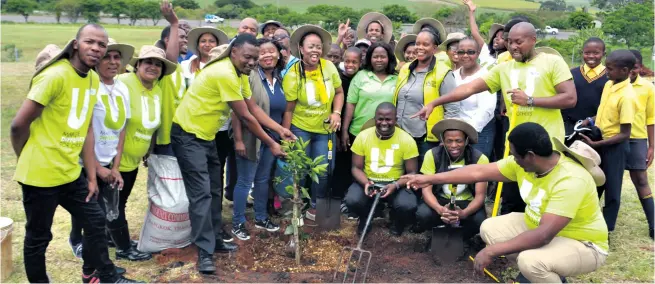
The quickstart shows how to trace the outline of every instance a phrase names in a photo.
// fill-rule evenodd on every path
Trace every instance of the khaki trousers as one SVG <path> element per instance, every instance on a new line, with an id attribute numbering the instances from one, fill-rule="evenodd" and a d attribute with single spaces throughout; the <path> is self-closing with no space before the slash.
<path id="1" fill-rule="evenodd" d="M 540 248 L 523 251 L 518 254 L 517 260 L 520 271 L 531 283 L 561 283 L 560 276 L 573 276 L 594 271 L 604 264 L 606 256 L 598 251 L 590 244 L 564 237 L 555 237 L 550 243 Z M 490 245 L 507 241 L 529 230 L 524 219 L 524 213 L 512 213 L 501 216 L 487 219 L 482 223 L 480 235 L 485 242 Z"/>

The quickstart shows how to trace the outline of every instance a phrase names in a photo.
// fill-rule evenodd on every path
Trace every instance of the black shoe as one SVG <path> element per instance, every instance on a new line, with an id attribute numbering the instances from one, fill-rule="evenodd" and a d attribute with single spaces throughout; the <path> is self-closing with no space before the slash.
<path id="1" fill-rule="evenodd" d="M 71 247 L 73 254 L 76 258 L 80 259 L 82 258 L 82 254 L 83 248 L 82 243 L 73 244 L 70 238 L 69 239 L 69 244 Z"/>
<path id="2" fill-rule="evenodd" d="M 110 229 L 111 235 L 115 242 L 116 242 L 117 246 L 115 254 L 117 259 L 126 259 L 130 261 L 143 261 L 151 259 L 152 255 L 149 253 L 139 251 L 132 246 L 132 242 L 129 235 L 129 229 L 126 225 L 122 227 L 117 229 Z"/>
<path id="3" fill-rule="evenodd" d="M 420 226 L 419 224 L 415 223 L 410 227 L 409 232 L 415 234 L 420 234 L 425 232 L 426 231 L 424 227 L 425 226 Z"/>
<path id="4" fill-rule="evenodd" d="M 275 232 L 279 230 L 280 228 L 280 226 L 276 224 L 275 224 L 268 218 L 262 221 L 256 220 L 255 223 L 255 227 L 259 229 L 264 229 L 269 232 Z"/>
<path id="5" fill-rule="evenodd" d="M 127 250 L 121 250 L 117 248 L 115 253 L 116 257 L 117 260 L 124 259 L 126 259 L 130 261 L 144 261 L 148 260 L 152 258 L 152 256 L 150 253 L 142 252 L 137 250 L 132 247 L 131 247 Z"/>
<path id="6" fill-rule="evenodd" d="M 217 240 L 216 243 L 214 252 L 219 253 L 227 253 L 236 252 L 238 248 L 238 245 L 231 243 L 226 243 L 219 240 Z"/>
<path id="7" fill-rule="evenodd" d="M 115 270 L 117 275 L 122 275 L 126 273 L 126 269 L 125 269 L 121 267 L 115 266 Z"/>
<path id="8" fill-rule="evenodd" d="M 232 231 L 231 231 L 237 238 L 241 240 L 246 241 L 250 239 L 250 235 L 248 231 L 245 226 L 245 223 L 242 223 L 235 226 L 233 225 Z"/>
<path id="9" fill-rule="evenodd" d="M 126 278 L 122 275 L 118 277 L 118 281 L 117 279 L 114 283 L 146 283 L 144 282 Z"/>
<path id="10" fill-rule="evenodd" d="M 95 271 L 92 274 L 88 275 L 82 274 L 82 282 L 85 283 L 100 283 L 100 280 Z"/>
<path id="11" fill-rule="evenodd" d="M 223 242 L 233 242 L 234 240 L 234 239 L 231 234 L 227 232 L 222 228 L 221 227 L 220 238 L 221 238 Z"/>
<path id="12" fill-rule="evenodd" d="M 391 225 L 389 228 L 389 233 L 394 236 L 398 237 L 402 236 L 404 229 L 400 228 L 397 227 L 399 226 Z"/>
<path id="13" fill-rule="evenodd" d="M 199 248 L 198 251 L 198 255 L 197 268 L 199 272 L 207 274 L 213 274 L 216 270 L 212 257 L 212 254 L 209 253 Z"/>

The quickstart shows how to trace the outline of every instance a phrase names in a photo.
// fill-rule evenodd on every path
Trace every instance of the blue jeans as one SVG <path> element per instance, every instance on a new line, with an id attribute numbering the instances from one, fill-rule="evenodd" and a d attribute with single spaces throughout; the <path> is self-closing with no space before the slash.
<path id="1" fill-rule="evenodd" d="M 291 130 L 296 137 L 301 138 L 305 141 L 311 141 L 305 151 L 309 158 L 314 159 L 319 156 L 323 155 L 324 159 L 322 164 L 327 164 L 328 146 L 329 135 L 308 132 L 300 129 L 292 125 Z M 276 193 L 281 197 L 286 198 L 290 198 L 293 196 L 287 192 L 285 188 L 288 185 L 292 185 L 293 183 L 292 179 L 287 172 L 283 170 L 284 161 L 279 160 L 275 175 L 281 178 L 282 182 L 275 186 Z M 327 194 L 328 183 L 327 172 L 319 176 L 319 183 L 311 183 L 311 200 L 313 206 L 316 202 L 316 198 L 324 198 Z M 332 169 L 334 166 L 334 158 L 336 155 L 336 146 L 333 150 L 333 159 L 331 165 Z M 304 183 L 304 179 L 300 181 L 301 187 Z M 333 146 L 337 142 L 333 140 Z"/>
<path id="2" fill-rule="evenodd" d="M 253 195 L 254 201 L 255 219 L 259 221 L 265 220 L 268 218 L 266 205 L 268 200 L 268 191 L 271 174 L 271 170 L 275 162 L 275 158 L 267 145 L 262 144 L 260 151 L 260 156 L 258 161 L 253 161 L 236 154 L 236 164 L 238 173 L 239 173 L 234 191 L 233 216 L 233 225 L 237 225 L 246 222 L 245 213 L 247 197 L 252 184 L 254 183 Z"/>
<path id="3" fill-rule="evenodd" d="M 478 135 L 478 143 L 472 145 L 472 147 L 476 149 L 481 152 L 490 159 L 493 151 L 496 128 L 496 123 L 494 117 L 483 129 Z"/>

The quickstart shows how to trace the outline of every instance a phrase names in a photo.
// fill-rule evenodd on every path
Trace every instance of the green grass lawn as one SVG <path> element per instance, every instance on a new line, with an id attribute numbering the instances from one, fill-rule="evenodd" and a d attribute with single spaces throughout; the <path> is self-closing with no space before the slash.
<path id="1" fill-rule="evenodd" d="M 3 62 L 1 66 L 1 129 L 0 135 L 1 181 L 0 215 L 14 219 L 13 244 L 13 262 L 14 273 L 4 282 L 26 282 L 22 253 L 25 219 L 21 198 L 21 191 L 17 183 L 12 180 L 15 168 L 16 159 L 11 147 L 9 137 L 9 125 L 17 110 L 24 99 L 34 66 L 34 57 L 47 43 L 65 44 L 68 38 L 74 37 L 77 27 L 72 25 L 37 25 L 3 24 L 1 39 L 2 45 L 14 43 L 22 50 L 24 57 L 18 62 Z M 624 182 L 623 200 L 616 231 L 613 235 L 611 253 L 605 265 L 599 271 L 568 280 L 580 282 L 653 282 L 653 243 L 648 236 L 646 222 L 633 186 L 626 174 Z M 54 282 L 79 282 L 81 262 L 73 257 L 67 242 L 70 225 L 70 215 L 63 209 L 58 207 L 52 228 L 53 238 L 47 251 L 47 259 L 48 271 Z M 147 207 L 146 178 L 146 170 L 142 167 L 127 208 L 127 215 L 133 239 L 138 236 Z M 138 47 L 145 44 L 152 44 L 159 35 L 159 29 L 145 28 L 132 28 L 126 27 L 107 27 L 109 34 L 120 42 L 126 42 Z M 151 260 L 146 262 L 134 263 L 119 260 L 117 264 L 128 269 L 128 276 L 139 280 L 152 281 L 160 277 L 163 267 Z M 175 271 L 197 277 L 194 267 L 188 263 L 183 268 Z M 225 207 L 224 217 L 227 223 L 231 216 L 230 210 Z M 167 273 L 161 279 L 169 279 Z M 113 248 L 109 252 L 113 259 Z"/>

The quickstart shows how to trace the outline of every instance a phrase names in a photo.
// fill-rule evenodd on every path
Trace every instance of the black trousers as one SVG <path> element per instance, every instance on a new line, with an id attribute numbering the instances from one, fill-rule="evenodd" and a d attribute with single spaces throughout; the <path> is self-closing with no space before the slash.
<path id="1" fill-rule="evenodd" d="M 416 214 L 416 219 L 420 227 L 427 230 L 437 226 L 443 225 L 445 224 L 438 213 L 424 202 L 422 202 L 418 207 Z M 463 236 L 465 240 L 469 240 L 477 234 L 479 233 L 481 224 L 486 218 L 486 212 L 483 205 L 478 211 L 464 219 L 460 219 L 460 224 L 464 229 Z M 470 201 L 455 201 L 457 206 L 463 209 L 467 207 L 470 203 Z M 450 203 L 450 200 L 441 197 L 437 197 L 438 203 L 443 206 Z"/>
<path id="2" fill-rule="evenodd" d="M 508 131 L 509 127 L 509 119 L 505 116 L 497 116 L 497 119 L 495 120 L 496 126 L 496 134 L 494 138 L 494 151 L 493 149 L 494 154 L 493 161 L 497 161 L 503 158 L 504 153 L 505 149 L 506 135 Z"/>
<path id="3" fill-rule="evenodd" d="M 603 147 L 599 150 L 599 154 L 601 157 L 601 167 L 606 177 L 606 181 L 604 185 L 597 188 L 599 198 L 605 193 L 605 204 L 603 208 L 603 215 L 609 231 L 613 231 L 614 230 L 620 206 L 621 194 L 623 177 L 626 161 L 626 157 L 629 151 L 629 140 L 616 144 Z"/>
<path id="4" fill-rule="evenodd" d="M 28 281 L 35 283 L 44 283 L 49 281 L 46 272 L 46 259 L 45 254 L 52 237 L 51 228 L 56 208 L 60 205 L 79 221 L 86 232 L 82 240 L 83 246 L 84 273 L 89 274 L 96 270 L 102 282 L 114 282 L 116 277 L 114 265 L 109 257 L 105 229 L 105 216 L 96 199 L 85 202 L 88 194 L 88 185 L 85 175 L 81 174 L 76 180 L 70 183 L 54 187 L 43 188 L 22 184 L 23 203 L 27 221 L 25 227 L 26 231 L 24 241 L 24 263 Z"/>
<path id="5" fill-rule="evenodd" d="M 237 179 L 236 154 L 234 150 L 234 144 L 233 140 L 229 136 L 229 131 L 219 131 L 215 137 L 216 148 L 218 155 L 220 163 L 220 177 L 221 181 L 225 180 L 226 184 L 225 190 L 225 194 L 229 197 L 233 196 L 234 189 L 236 185 Z M 224 179 L 224 172 L 228 175 L 226 179 Z M 224 171 L 227 164 L 227 172 Z"/>
<path id="6" fill-rule="evenodd" d="M 500 215 L 508 214 L 514 212 L 525 212 L 525 207 L 526 205 L 521 196 L 519 188 L 518 183 L 514 182 L 508 182 L 503 184 L 503 187 L 501 195 L 502 198 L 500 211 Z"/>
<path id="7" fill-rule="evenodd" d="M 335 164 L 331 181 L 332 192 L 333 196 L 341 197 L 341 198 L 345 197 L 347 191 L 351 184 L 354 182 L 351 169 L 352 169 L 352 152 L 349 147 L 346 151 L 340 151 L 336 152 L 335 159 Z M 349 134 L 351 143 L 355 140 L 356 136 Z"/>
<path id="8" fill-rule="evenodd" d="M 386 198 L 379 200 L 390 202 L 392 206 L 391 223 L 398 228 L 403 228 L 408 225 L 413 224 L 416 210 L 417 210 L 418 198 L 414 192 L 403 188 L 404 189 L 398 189 Z M 374 198 L 365 195 L 363 187 L 359 183 L 355 182 L 349 188 L 345 197 L 345 202 L 348 210 L 360 216 L 360 221 L 366 220 L 374 202 Z"/>
<path id="9" fill-rule="evenodd" d="M 171 139 L 174 151 L 180 168 L 189 202 L 189 215 L 192 229 L 191 240 L 198 247 L 210 253 L 214 252 L 216 241 L 222 230 L 221 212 L 222 208 L 222 181 L 220 173 L 220 164 L 215 141 L 208 141 L 197 138 L 194 134 L 185 132 L 179 125 L 174 123 L 172 127 Z"/>
<path id="10" fill-rule="evenodd" d="M 119 193 L 119 215 L 117 219 L 107 222 L 107 228 L 112 229 L 118 229 L 128 225 L 125 215 L 126 207 L 127 202 L 135 183 L 138 173 L 138 168 L 129 172 L 120 172 L 122 178 L 124 182 L 123 188 Z M 72 227 L 70 235 L 70 239 L 72 244 L 80 243 L 82 239 L 82 226 L 80 221 L 73 217 L 72 218 Z M 109 185 L 100 179 L 98 177 L 98 186 L 101 191 L 97 202 L 105 213 L 104 203 L 101 198 L 103 192 Z"/>

